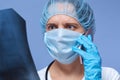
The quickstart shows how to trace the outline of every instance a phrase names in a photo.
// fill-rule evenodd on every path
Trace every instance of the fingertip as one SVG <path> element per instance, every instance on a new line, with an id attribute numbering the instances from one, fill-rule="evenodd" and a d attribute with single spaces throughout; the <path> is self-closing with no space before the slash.
<path id="1" fill-rule="evenodd" d="M 77 49 L 74 45 L 72 48 L 73 52 L 74 51 Z"/>
<path id="2" fill-rule="evenodd" d="M 84 57 L 85 53 L 85 52 L 80 49 L 76 48 L 78 47 L 73 46 L 72 49 L 73 51 L 83 57 Z"/>
<path id="3" fill-rule="evenodd" d="M 86 37 L 88 37 L 88 39 L 92 41 L 92 36 L 90 34 Z"/>
<path id="4" fill-rule="evenodd" d="M 83 42 L 81 38 L 81 35 L 76 41 L 78 46 L 79 43 L 79 45 L 83 44 Z"/>

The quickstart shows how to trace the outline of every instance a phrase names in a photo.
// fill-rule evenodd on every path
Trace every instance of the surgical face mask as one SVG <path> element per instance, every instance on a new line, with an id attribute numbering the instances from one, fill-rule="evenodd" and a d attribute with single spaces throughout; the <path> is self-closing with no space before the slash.
<path id="1" fill-rule="evenodd" d="M 63 64 L 69 64 L 76 60 L 76 59 L 79 55 L 72 51 L 72 46 L 76 45 L 76 40 L 79 36 L 83 35 L 81 33 L 70 30 L 64 29 L 60 28 L 62 29 L 57 29 L 49 31 L 44 34 L 44 41 L 47 47 L 49 53 L 52 57 L 58 61 Z"/>

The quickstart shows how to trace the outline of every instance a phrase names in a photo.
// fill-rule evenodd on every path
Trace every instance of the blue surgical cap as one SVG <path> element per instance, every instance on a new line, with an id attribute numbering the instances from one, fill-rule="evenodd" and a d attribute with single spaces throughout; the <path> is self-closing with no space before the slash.
<path id="1" fill-rule="evenodd" d="M 63 14 L 71 17 L 77 20 L 82 26 L 85 30 L 87 30 L 91 29 L 92 31 L 91 33 L 93 34 L 95 30 L 95 22 L 94 18 L 93 11 L 89 5 L 89 4 L 85 2 L 82 0 L 49 0 L 45 7 L 44 8 L 41 19 L 41 24 L 43 28 L 44 29 L 45 29 L 47 22 L 51 17 L 56 15 L 59 14 Z"/>

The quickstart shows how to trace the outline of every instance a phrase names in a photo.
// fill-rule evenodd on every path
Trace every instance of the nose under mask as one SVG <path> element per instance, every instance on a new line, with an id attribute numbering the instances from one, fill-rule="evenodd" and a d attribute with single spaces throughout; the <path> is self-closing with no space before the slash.
<path id="1" fill-rule="evenodd" d="M 57 29 L 49 31 L 44 34 L 44 41 L 47 47 L 49 53 L 52 57 L 58 61 L 63 64 L 69 64 L 76 60 L 77 57 L 78 59 L 79 55 L 72 51 L 72 46 L 76 45 L 76 39 L 82 35 L 81 33 L 70 30 L 64 29 L 60 28 L 62 29 Z"/>

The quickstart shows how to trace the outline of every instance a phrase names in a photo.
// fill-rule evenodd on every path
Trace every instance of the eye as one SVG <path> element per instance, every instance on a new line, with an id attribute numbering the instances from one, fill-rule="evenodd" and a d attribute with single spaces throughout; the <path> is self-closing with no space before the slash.
<path id="1" fill-rule="evenodd" d="M 55 29 L 57 29 L 57 25 L 53 24 L 49 24 L 46 26 L 46 30 L 49 31 Z"/>
<path id="2" fill-rule="evenodd" d="M 74 25 L 73 25 L 69 24 L 71 25 L 66 25 L 66 29 L 73 30 L 75 30 L 77 27 Z"/>

